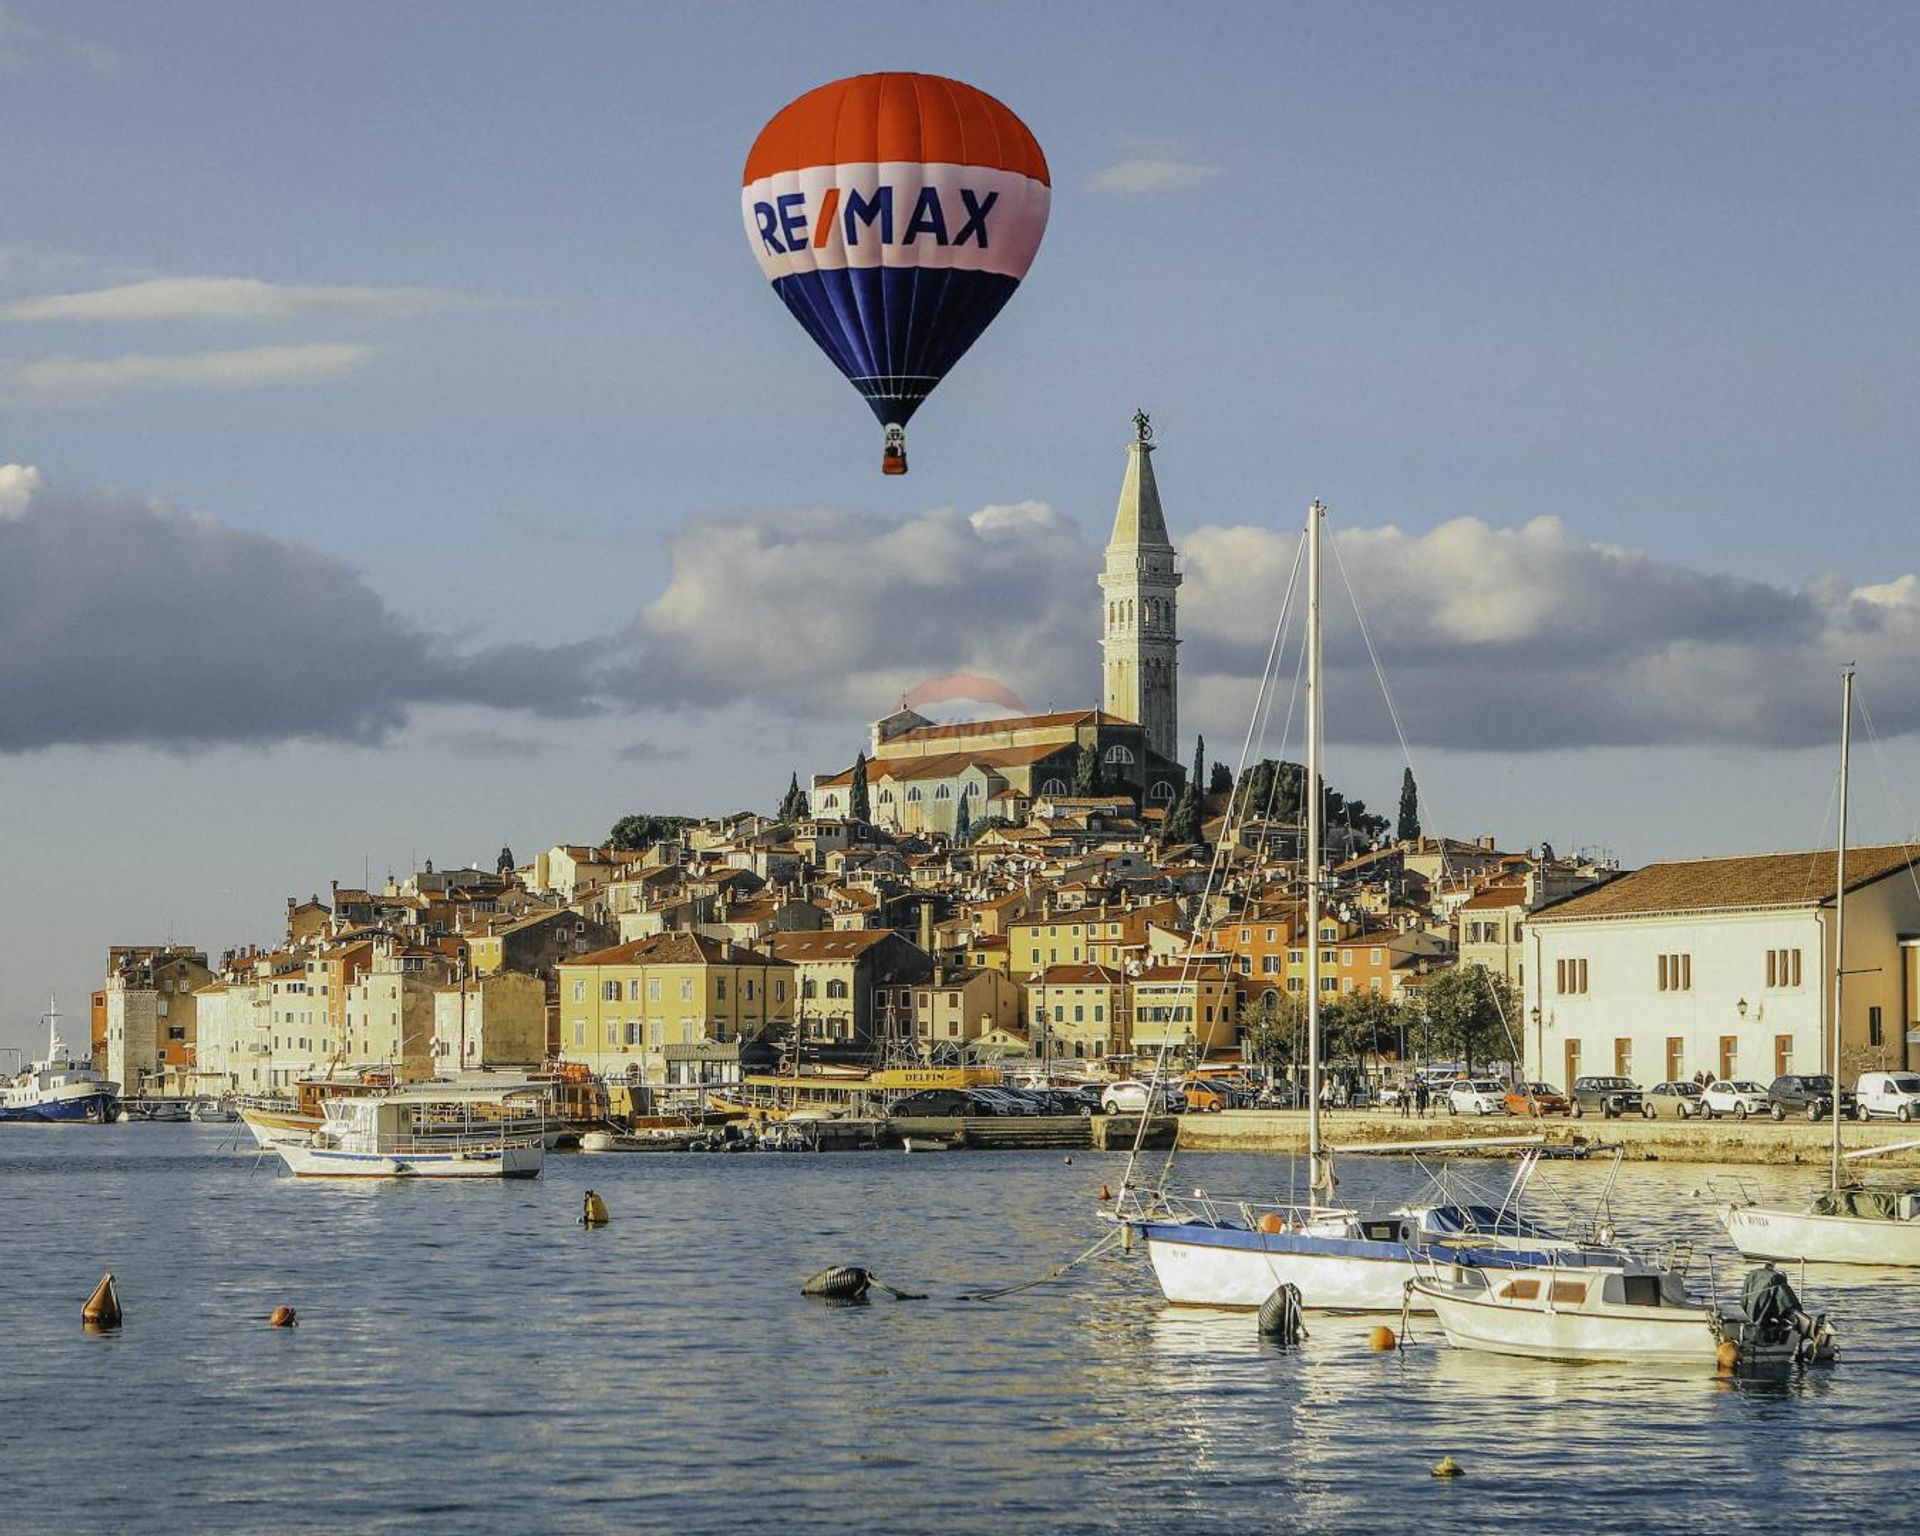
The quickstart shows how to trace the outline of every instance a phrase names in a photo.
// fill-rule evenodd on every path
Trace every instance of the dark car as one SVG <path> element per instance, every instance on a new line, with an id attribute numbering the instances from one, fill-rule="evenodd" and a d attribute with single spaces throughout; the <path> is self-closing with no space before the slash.
<path id="1" fill-rule="evenodd" d="M 1641 1090 L 1628 1079 L 1618 1076 L 1583 1076 L 1575 1079 L 1570 1096 L 1572 1103 L 1571 1113 L 1575 1118 L 1597 1110 L 1606 1118 L 1618 1118 L 1626 1114 L 1644 1114 Z"/>
<path id="2" fill-rule="evenodd" d="M 1811 1122 L 1830 1116 L 1832 1110 L 1833 1080 L 1827 1074 L 1787 1074 L 1775 1078 L 1768 1088 L 1769 1114 L 1774 1121 L 1781 1121 L 1791 1114 L 1802 1115 Z M 1854 1093 L 1842 1090 L 1842 1116 L 1851 1117 L 1855 1111 Z"/>
<path id="3" fill-rule="evenodd" d="M 971 1094 L 962 1090 L 937 1088 L 922 1090 L 908 1095 L 896 1101 L 889 1109 L 890 1118 L 942 1118 L 963 1117 L 980 1113 Z"/>

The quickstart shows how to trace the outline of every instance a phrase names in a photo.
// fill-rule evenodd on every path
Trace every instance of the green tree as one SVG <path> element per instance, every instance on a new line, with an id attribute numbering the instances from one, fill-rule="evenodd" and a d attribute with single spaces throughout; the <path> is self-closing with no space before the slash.
<path id="1" fill-rule="evenodd" d="M 1228 766 L 1222 762 L 1215 762 L 1212 767 L 1206 792 L 1211 796 L 1229 795 L 1233 787 L 1233 776 Z"/>
<path id="2" fill-rule="evenodd" d="M 635 813 L 621 818 L 613 825 L 609 835 L 609 846 L 622 851 L 640 851 L 658 842 L 674 838 L 686 827 L 693 824 L 693 818 L 677 816 L 642 814 Z"/>
<path id="3" fill-rule="evenodd" d="M 1404 1018 L 1402 1008 L 1378 993 L 1370 991 L 1341 994 L 1331 1011 L 1329 1035 L 1331 1058 L 1352 1060 L 1363 1069 L 1367 1061 L 1398 1050 Z"/>
<path id="4" fill-rule="evenodd" d="M 1403 841 L 1417 840 L 1421 834 L 1417 785 L 1410 765 L 1404 768 L 1400 794 L 1396 837 Z"/>
<path id="5" fill-rule="evenodd" d="M 1304 1040 L 1305 1008 L 1298 996 L 1288 992 L 1275 991 L 1252 1004 L 1242 1015 L 1240 1028 L 1243 1051 L 1247 1059 L 1266 1068 L 1270 1074 L 1275 1074 L 1294 1062 Z"/>
<path id="6" fill-rule="evenodd" d="M 1083 743 L 1077 754 L 1073 784 L 1073 795 L 1078 798 L 1089 798 L 1102 794 L 1101 766 L 1096 747 Z"/>
<path id="7" fill-rule="evenodd" d="M 799 785 L 796 772 L 790 777 L 790 785 L 780 801 L 775 817 L 781 824 L 790 824 L 805 818 L 809 809 L 808 797 Z"/>
<path id="8" fill-rule="evenodd" d="M 1511 1058 L 1516 1052 L 1520 999 L 1517 990 L 1504 978 L 1479 964 L 1457 966 L 1439 973 L 1421 989 L 1419 1000 L 1423 1043 L 1431 1053 L 1462 1060 L 1471 1072 L 1474 1062 Z"/>
<path id="9" fill-rule="evenodd" d="M 955 845 L 964 845 L 970 840 L 971 830 L 970 797 L 962 793 L 956 808 L 953 841 Z"/>
<path id="10" fill-rule="evenodd" d="M 852 820 L 864 822 L 871 820 L 866 756 L 861 752 L 857 757 L 852 773 L 849 795 L 849 816 Z"/>
<path id="11" fill-rule="evenodd" d="M 991 830 L 1007 827 L 1013 825 L 1012 821 L 1004 816 L 990 815 L 970 824 L 965 841 L 972 842 Z"/>
<path id="12" fill-rule="evenodd" d="M 1204 788 L 1206 768 L 1204 735 L 1197 735 L 1194 763 L 1187 782 L 1197 796 Z"/>

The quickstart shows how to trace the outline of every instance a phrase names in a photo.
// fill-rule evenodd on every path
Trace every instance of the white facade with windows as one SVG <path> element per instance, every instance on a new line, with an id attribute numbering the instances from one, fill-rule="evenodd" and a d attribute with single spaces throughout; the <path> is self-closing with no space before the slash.
<path id="1" fill-rule="evenodd" d="M 1579 1075 L 1622 1075 L 1644 1085 L 1705 1073 L 1768 1082 L 1780 1073 L 1829 1071 L 1832 980 L 1833 856 L 1777 855 L 1654 866 L 1535 912 L 1529 921 L 1524 1056 L 1526 1073 L 1566 1088 Z M 1902 941 L 1920 930 L 1920 881 L 1900 857 L 1881 857 L 1851 885 L 1846 900 L 1847 971 L 1840 1073 L 1849 1086 L 1860 1071 L 1905 1066 L 1920 1058 L 1913 972 L 1920 948 Z M 1864 856 L 1898 850 L 1858 850 Z"/>

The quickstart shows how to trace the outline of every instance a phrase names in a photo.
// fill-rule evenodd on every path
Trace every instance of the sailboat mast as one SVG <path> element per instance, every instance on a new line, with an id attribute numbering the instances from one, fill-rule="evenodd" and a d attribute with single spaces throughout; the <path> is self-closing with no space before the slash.
<path id="1" fill-rule="evenodd" d="M 1306 827 L 1305 871 L 1307 944 L 1307 993 L 1309 1207 L 1317 1206 L 1322 1149 L 1320 1122 L 1320 927 L 1321 797 L 1319 793 L 1322 720 L 1322 671 L 1320 589 L 1320 530 L 1325 508 L 1316 500 L 1309 509 L 1307 528 L 1308 625 L 1307 646 L 1305 783 L 1303 793 Z"/>
<path id="2" fill-rule="evenodd" d="M 1830 1182 L 1837 1190 L 1841 1179 L 1842 1039 L 1842 1004 L 1844 980 L 1844 903 L 1847 885 L 1845 866 L 1849 807 L 1851 700 L 1855 673 L 1851 665 L 1843 669 L 1843 708 L 1838 795 L 1834 936 L 1834 959 L 1829 1070 L 1831 1078 L 1832 1128 Z"/>

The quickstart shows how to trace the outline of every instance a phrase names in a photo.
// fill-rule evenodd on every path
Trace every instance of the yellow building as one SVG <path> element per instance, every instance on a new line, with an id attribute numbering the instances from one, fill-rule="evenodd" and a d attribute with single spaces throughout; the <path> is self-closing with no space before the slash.
<path id="1" fill-rule="evenodd" d="M 1116 964 L 1130 951 L 1145 948 L 1149 928 L 1157 922 L 1165 926 L 1178 918 L 1178 903 L 1169 900 L 1130 908 L 1088 907 L 1015 921 L 1008 926 L 1009 951 L 1014 975 L 1032 975 L 1055 965 Z"/>
<path id="2" fill-rule="evenodd" d="M 1027 989 L 1029 1005 L 1029 1034 L 1035 1053 L 1047 1059 L 1096 1060 L 1128 1050 L 1130 1039 L 1127 978 L 1121 971 L 1100 965 L 1062 964 L 1048 967 Z"/>
<path id="3" fill-rule="evenodd" d="M 567 1061 L 585 1064 L 599 1075 L 641 1077 L 650 1082 L 666 1081 L 665 1046 L 732 1041 L 790 1027 L 795 999 L 794 966 L 765 953 L 699 934 L 657 934 L 559 964 L 561 1054 Z"/>
<path id="4" fill-rule="evenodd" d="M 1224 965 L 1209 962 L 1192 964 L 1163 964 L 1139 970 L 1131 979 L 1132 1047 L 1136 1055 L 1156 1055 L 1166 1043 L 1170 1060 L 1191 1052 L 1196 1062 L 1213 1051 L 1233 1046 L 1236 1041 L 1236 984 Z"/>

